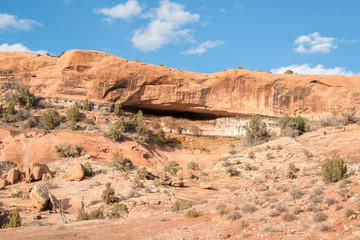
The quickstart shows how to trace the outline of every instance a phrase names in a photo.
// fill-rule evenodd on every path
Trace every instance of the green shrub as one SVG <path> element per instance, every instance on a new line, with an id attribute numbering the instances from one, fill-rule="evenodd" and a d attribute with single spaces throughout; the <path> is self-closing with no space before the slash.
<path id="1" fill-rule="evenodd" d="M 84 172 L 85 176 L 90 177 L 93 175 L 93 171 L 90 163 L 89 162 L 85 162 L 83 166 L 84 166 Z"/>
<path id="2" fill-rule="evenodd" d="M 61 120 L 60 117 L 59 113 L 56 110 L 52 109 L 47 109 L 47 110 L 43 115 L 44 127 L 47 131 L 48 130 L 52 129 L 59 125 Z"/>
<path id="3" fill-rule="evenodd" d="M 26 122 L 26 124 L 29 129 L 34 126 L 35 123 L 32 118 L 28 118 Z"/>
<path id="4" fill-rule="evenodd" d="M 11 115 L 15 114 L 15 105 L 13 101 L 10 101 L 8 104 L 7 108 L 7 112 L 10 116 Z"/>
<path id="5" fill-rule="evenodd" d="M 75 104 L 70 108 L 69 108 L 66 114 L 66 116 L 69 121 L 73 121 L 78 122 L 79 120 L 79 113 L 80 115 L 79 110 L 77 104 Z"/>
<path id="6" fill-rule="evenodd" d="M 74 153 L 71 144 L 67 142 L 60 144 L 59 146 L 57 145 L 54 146 L 54 149 L 56 153 L 57 153 L 59 157 L 64 158 L 74 157 Z"/>
<path id="7" fill-rule="evenodd" d="M 198 164 L 193 161 L 190 161 L 188 164 L 188 169 L 191 170 L 195 170 L 193 171 L 199 170 L 199 168 Z"/>
<path id="8" fill-rule="evenodd" d="M 122 217 L 122 215 L 127 213 L 129 212 L 127 206 L 123 203 L 117 203 L 113 204 L 111 211 L 108 215 L 109 218 L 118 218 Z"/>
<path id="9" fill-rule="evenodd" d="M 115 115 L 120 117 L 123 113 L 122 109 L 120 104 L 115 104 L 114 111 L 114 113 Z"/>
<path id="10" fill-rule="evenodd" d="M 105 204 L 109 205 L 115 202 L 115 192 L 114 188 L 111 188 L 111 183 L 109 182 L 107 182 L 105 186 L 105 189 L 104 189 L 102 194 L 101 197 Z"/>
<path id="11" fill-rule="evenodd" d="M 72 119 L 70 122 L 70 129 L 74 131 L 78 129 L 77 122 L 76 123 L 75 119 Z"/>
<path id="12" fill-rule="evenodd" d="M 239 172 L 233 167 L 228 167 L 227 170 L 226 170 L 230 177 L 234 177 L 239 175 Z"/>
<path id="13" fill-rule="evenodd" d="M 92 107 L 91 101 L 90 103 L 87 98 L 83 103 L 83 107 L 82 108 L 87 111 L 91 111 Z"/>
<path id="14" fill-rule="evenodd" d="M 81 156 L 82 153 L 84 149 L 84 146 L 82 145 L 75 145 L 75 149 L 79 157 L 80 156 Z"/>
<path id="15" fill-rule="evenodd" d="M 104 219 L 104 217 L 103 212 L 101 208 L 97 208 L 95 209 L 89 213 L 89 219 Z"/>
<path id="16" fill-rule="evenodd" d="M 334 182 L 336 182 L 346 177 L 347 167 L 345 164 L 345 161 L 339 155 L 335 154 L 332 158 L 327 158 L 325 162 L 322 166 L 323 181 L 327 184 Z"/>
<path id="17" fill-rule="evenodd" d="M 255 158 L 255 155 L 253 151 L 250 151 L 248 154 L 248 158 L 253 159 Z"/>
<path id="18" fill-rule="evenodd" d="M 176 174 L 180 169 L 181 171 L 181 168 L 178 163 L 174 161 L 171 161 L 167 163 L 164 167 L 164 171 L 170 173 L 172 175 L 176 175 Z"/>
<path id="19" fill-rule="evenodd" d="M 278 120 L 280 127 L 282 131 L 282 135 L 284 135 L 284 130 L 287 131 L 289 130 L 286 130 L 290 128 L 294 131 L 296 131 L 296 133 L 292 133 L 292 135 L 296 135 L 294 136 L 300 135 L 307 131 L 308 127 L 306 123 L 305 119 L 300 116 L 295 117 L 291 117 L 287 115 L 286 116 L 281 118 Z"/>
<path id="20" fill-rule="evenodd" d="M 289 69 L 285 71 L 284 74 L 291 74 L 295 73 L 291 70 Z"/>
<path id="21" fill-rule="evenodd" d="M 193 206 L 193 203 L 189 201 L 176 201 L 171 208 L 171 209 L 172 212 L 176 212 L 190 208 Z"/>
<path id="22" fill-rule="evenodd" d="M 21 227 L 22 223 L 22 221 L 17 208 L 16 208 L 12 214 L 11 215 L 9 223 L 5 225 L 5 228 L 12 228 Z"/>
<path id="23" fill-rule="evenodd" d="M 13 101 L 18 105 L 21 107 L 30 108 L 30 107 L 34 106 L 36 101 L 34 95 L 30 93 L 29 89 L 26 85 L 20 84 L 16 84 L 15 87 L 15 93 L 12 94 Z"/>
<path id="24" fill-rule="evenodd" d="M 115 167 L 116 170 L 123 171 L 128 171 L 133 169 L 133 165 L 132 161 L 128 158 L 126 158 L 121 155 L 117 153 L 113 153 L 112 156 L 112 166 Z"/>
<path id="25" fill-rule="evenodd" d="M 136 177 L 139 179 L 146 180 L 144 179 L 150 180 L 154 180 L 155 178 L 155 177 L 152 173 L 148 171 L 146 167 L 142 167 L 138 169 L 137 170 Z"/>
<path id="26" fill-rule="evenodd" d="M 0 210 L 0 229 L 3 228 L 7 227 L 6 226 L 10 221 L 10 215 L 8 211 L 1 209 Z"/>
<path id="27" fill-rule="evenodd" d="M 249 143 L 250 145 L 257 144 L 264 142 L 268 140 L 269 136 L 267 132 L 266 124 L 258 116 L 254 115 L 253 115 L 245 128 L 246 130 L 246 139 Z"/>
<path id="28" fill-rule="evenodd" d="M 346 125 L 355 123 L 359 120 L 358 119 L 356 115 L 355 111 L 352 111 L 348 112 L 342 113 L 343 119 L 343 124 Z"/>
<path id="29" fill-rule="evenodd" d="M 300 169 L 296 167 L 294 163 L 292 162 L 290 162 L 288 166 L 289 170 L 292 172 L 297 173 Z"/>
<path id="30" fill-rule="evenodd" d="M 201 212 L 194 210 L 189 210 L 185 215 L 186 218 L 196 218 L 200 216 L 201 216 Z"/>

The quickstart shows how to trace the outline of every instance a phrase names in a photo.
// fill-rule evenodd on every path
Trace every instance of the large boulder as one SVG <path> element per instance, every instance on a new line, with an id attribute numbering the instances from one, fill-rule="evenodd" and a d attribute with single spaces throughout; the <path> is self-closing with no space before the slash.
<path id="1" fill-rule="evenodd" d="M 18 168 L 14 168 L 10 169 L 7 176 L 7 180 L 10 184 L 14 184 L 19 178 L 20 176 L 20 172 Z"/>
<path id="2" fill-rule="evenodd" d="M 80 163 L 74 163 L 70 166 L 69 175 L 70 180 L 75 181 L 80 181 L 84 178 L 85 174 L 83 165 Z"/>
<path id="3" fill-rule="evenodd" d="M 44 210 L 48 205 L 49 201 L 49 190 L 45 185 L 41 184 L 36 184 L 38 185 L 35 185 L 30 194 L 30 201 L 33 207 L 39 210 L 40 211 Z"/>
<path id="4" fill-rule="evenodd" d="M 41 180 L 44 174 L 49 178 L 53 178 L 53 176 L 50 170 L 46 164 L 36 163 L 32 163 L 31 166 L 31 178 L 34 180 Z"/>

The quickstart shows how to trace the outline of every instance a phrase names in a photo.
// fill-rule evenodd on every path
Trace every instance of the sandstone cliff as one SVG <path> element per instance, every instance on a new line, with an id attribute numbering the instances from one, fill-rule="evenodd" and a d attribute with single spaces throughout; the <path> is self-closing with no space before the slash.
<path id="1" fill-rule="evenodd" d="M 31 53 L 7 52 L 0 53 L 0 82 L 19 79 L 30 87 L 32 91 L 45 98 L 53 98 L 83 100 L 87 98 L 93 102 L 110 103 L 118 102 L 124 106 L 154 110 L 188 112 L 218 115 L 246 115 L 257 114 L 267 116 L 276 117 L 286 114 L 294 115 L 298 114 L 316 118 L 328 115 L 337 114 L 354 109 L 359 112 L 360 104 L 360 76 L 347 77 L 343 76 L 297 75 L 283 75 L 237 69 L 211 74 L 187 72 L 171 68 L 130 61 L 101 52 L 78 50 L 70 50 L 59 58 Z"/>

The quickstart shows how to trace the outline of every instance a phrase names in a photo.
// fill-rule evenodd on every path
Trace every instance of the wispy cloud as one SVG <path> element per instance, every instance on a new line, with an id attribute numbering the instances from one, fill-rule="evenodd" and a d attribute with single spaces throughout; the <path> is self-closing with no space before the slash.
<path id="1" fill-rule="evenodd" d="M 0 14 L 0 30 L 7 31 L 17 31 L 21 30 L 28 31 L 32 29 L 34 25 L 41 26 L 43 25 L 41 23 L 31 19 L 19 19 L 17 16 L 4 13 L 5 14 Z"/>
<path id="2" fill-rule="evenodd" d="M 206 52 L 207 52 L 207 50 L 224 44 L 225 43 L 221 40 L 218 40 L 214 41 L 208 41 L 201 43 L 198 45 L 187 50 L 181 53 L 184 55 L 194 55 L 192 54 L 200 55 Z"/>
<path id="3" fill-rule="evenodd" d="M 335 44 L 335 42 L 336 38 L 330 37 L 321 37 L 319 33 L 317 32 L 307 35 L 302 35 L 296 38 L 295 42 L 294 42 L 297 47 L 295 49 L 296 52 L 307 54 L 323 53 L 324 54 L 332 52 L 330 51 L 337 48 Z"/>
<path id="4" fill-rule="evenodd" d="M 0 45 L 0 52 L 10 51 L 23 52 L 32 52 L 36 53 L 45 54 L 49 53 L 48 51 L 44 50 L 40 50 L 34 51 L 29 49 L 22 44 L 21 43 L 17 43 L 12 45 L 9 45 L 8 43 L 4 43 Z"/>
<path id="5" fill-rule="evenodd" d="M 107 17 L 103 19 L 106 21 L 111 22 L 115 19 L 119 18 L 125 20 L 129 19 L 134 16 L 139 16 L 141 13 L 143 9 L 136 0 L 129 0 L 124 4 L 119 4 L 111 8 L 106 8 L 108 7 L 98 9 L 94 9 L 94 13 L 102 14 L 106 16 Z"/>
<path id="6" fill-rule="evenodd" d="M 346 75 L 344 76 L 360 75 L 360 73 L 356 73 L 348 70 L 345 68 L 339 67 L 329 68 L 325 68 L 323 65 L 319 64 L 317 66 L 313 67 L 309 64 L 298 65 L 294 64 L 295 65 L 291 65 L 275 69 L 271 69 L 271 72 L 277 74 L 282 74 L 287 70 L 291 70 L 295 73 L 300 74 L 323 75 Z"/>
<path id="7" fill-rule="evenodd" d="M 150 19 L 150 23 L 146 27 L 137 29 L 134 33 L 132 38 L 133 46 L 140 49 L 144 51 L 152 51 L 156 50 L 160 48 L 164 45 L 172 42 L 187 41 L 193 41 L 191 34 L 192 30 L 183 28 L 187 23 L 195 22 L 199 20 L 200 16 L 199 14 L 193 14 L 189 12 L 184 10 L 186 6 L 176 3 L 172 2 L 168 0 L 161 0 L 159 8 L 153 9 L 148 13 L 145 17 Z"/>

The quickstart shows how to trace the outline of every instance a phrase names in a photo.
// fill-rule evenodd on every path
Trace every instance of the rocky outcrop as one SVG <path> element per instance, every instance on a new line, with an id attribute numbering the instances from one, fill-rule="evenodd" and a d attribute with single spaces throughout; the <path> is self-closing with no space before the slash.
<path id="1" fill-rule="evenodd" d="M 49 199 L 49 192 L 48 188 L 44 185 L 42 184 L 39 184 L 35 185 L 30 194 L 30 201 L 33 207 L 39 210 L 40 211 L 44 210 L 48 205 Z"/>
<path id="2" fill-rule="evenodd" d="M 10 80 L 17 78 L 31 86 L 31 90 L 42 97 L 49 98 L 83 100 L 87 98 L 95 103 L 120 103 L 125 107 L 148 109 L 154 111 L 173 111 L 218 115 L 248 115 L 255 114 L 276 117 L 286 114 L 320 117 L 354 109 L 359 112 L 360 104 L 360 90 L 358 86 L 360 76 L 347 77 L 343 76 L 336 76 L 273 74 L 239 69 L 210 74 L 185 72 L 177 69 L 130 61 L 101 52 L 93 51 L 71 50 L 57 58 L 29 53 L 22 53 L 6 52 L 0 53 L 0 79 Z"/>
<path id="3" fill-rule="evenodd" d="M 31 179 L 36 180 L 40 180 L 42 179 L 44 175 L 48 178 L 53 178 L 53 176 L 51 172 L 46 164 L 36 163 L 32 163 L 31 166 Z M 26 179 L 28 178 L 27 175 L 26 175 L 28 170 L 27 169 L 25 173 L 26 177 Z"/>
<path id="4" fill-rule="evenodd" d="M 13 168 L 8 171 L 7 180 L 10 184 L 13 184 L 17 182 L 17 181 L 20 177 L 20 172 L 18 168 Z"/>

